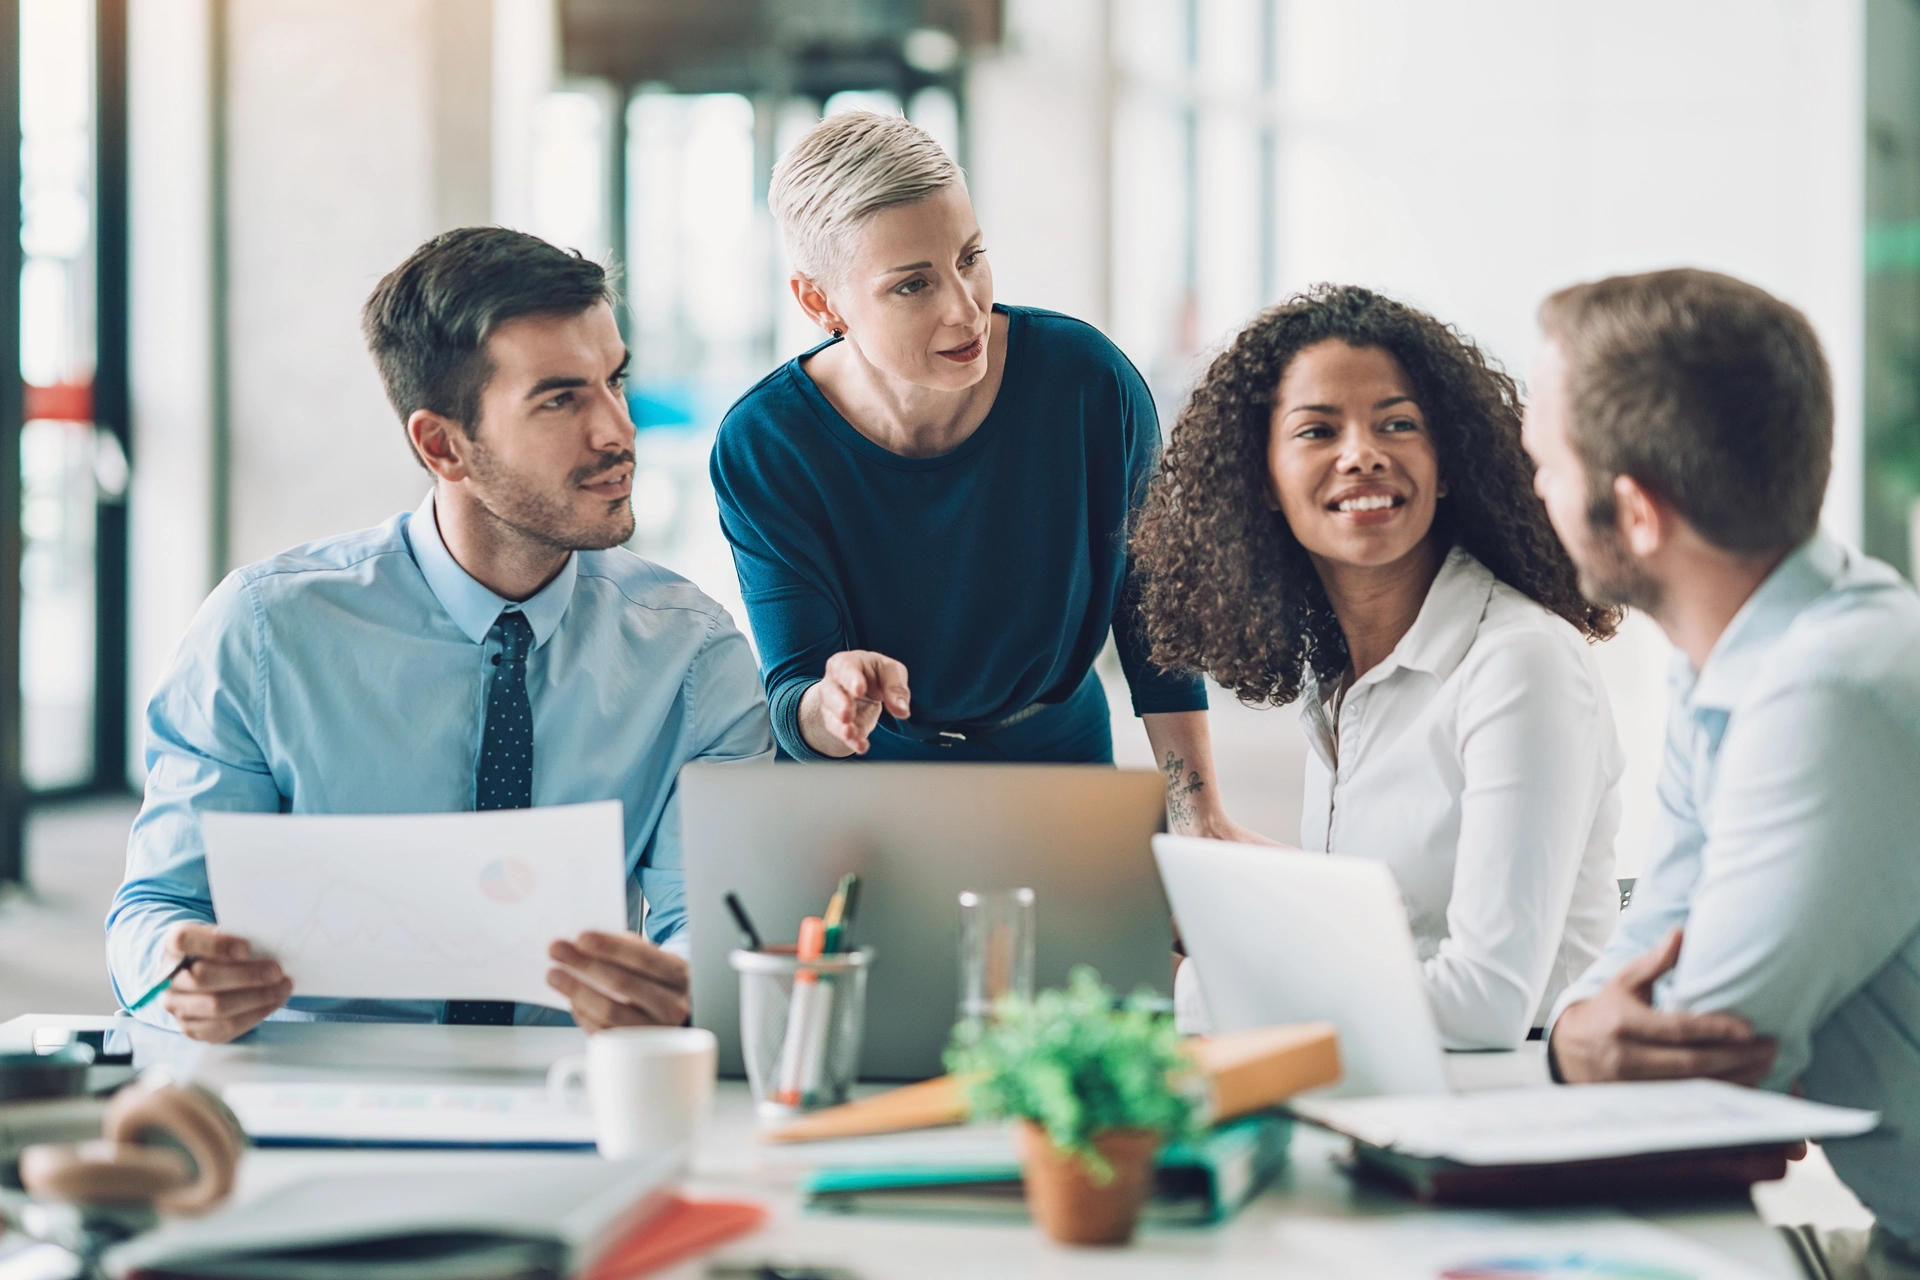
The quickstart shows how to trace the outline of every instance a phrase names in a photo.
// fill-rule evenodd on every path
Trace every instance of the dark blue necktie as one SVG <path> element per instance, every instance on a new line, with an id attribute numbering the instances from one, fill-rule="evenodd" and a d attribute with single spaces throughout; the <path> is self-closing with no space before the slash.
<path id="1" fill-rule="evenodd" d="M 503 612 L 494 624 L 491 638 L 499 640 L 500 652 L 491 659 L 496 666 L 489 687 L 475 793 L 475 810 L 531 808 L 534 747 L 530 703 L 526 686 L 526 663 L 534 641 L 532 627 L 518 610 Z M 512 1025 L 514 1007 L 511 1001 L 447 1001 L 443 1021 L 450 1024 Z"/>
<path id="2" fill-rule="evenodd" d="M 529 698 L 526 687 L 526 661 L 535 637 L 523 613 L 511 611 L 500 614 L 492 631 L 502 650 L 493 660 L 498 666 L 490 683 L 475 795 L 475 810 L 515 809 L 531 807 L 534 746 Z"/>

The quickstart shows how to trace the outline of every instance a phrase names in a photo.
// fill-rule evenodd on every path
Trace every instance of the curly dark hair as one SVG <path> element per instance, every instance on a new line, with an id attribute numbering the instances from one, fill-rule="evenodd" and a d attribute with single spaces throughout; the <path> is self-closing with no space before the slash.
<path id="1" fill-rule="evenodd" d="M 1437 508 L 1431 535 L 1442 551 L 1460 545 L 1503 581 L 1596 640 L 1612 636 L 1622 615 L 1583 598 L 1575 571 L 1532 487 L 1533 468 L 1520 443 L 1520 399 L 1514 382 L 1467 337 L 1425 313 L 1364 288 L 1322 284 L 1258 314 L 1212 363 L 1177 419 L 1132 539 L 1140 620 L 1157 666 L 1203 671 L 1248 704 L 1282 705 L 1298 699 L 1308 666 L 1321 682 L 1335 678 L 1349 662 L 1345 637 L 1314 565 L 1282 514 L 1269 509 L 1267 459 L 1274 402 L 1282 376 L 1297 352 L 1329 338 L 1390 353 L 1413 382 L 1449 493 Z"/>

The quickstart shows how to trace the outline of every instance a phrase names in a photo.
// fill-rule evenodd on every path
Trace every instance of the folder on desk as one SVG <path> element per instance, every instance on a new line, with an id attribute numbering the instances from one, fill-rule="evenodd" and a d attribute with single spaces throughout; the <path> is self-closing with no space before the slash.
<path id="1" fill-rule="evenodd" d="M 542 1163 L 400 1174 L 318 1176 L 228 1206 L 202 1219 L 176 1221 L 113 1250 L 105 1260 L 109 1275 L 146 1280 L 185 1278 L 269 1280 L 529 1280 L 564 1275 L 596 1280 L 627 1280 L 760 1225 L 766 1213 L 754 1205 L 684 1202 L 672 1190 L 676 1158 L 620 1162 L 556 1157 Z"/>
<path id="2" fill-rule="evenodd" d="M 1487 1206 L 1588 1203 L 1735 1192 L 1784 1176 L 1789 1148 L 1801 1141 L 1850 1137 L 1870 1131 L 1878 1122 L 1878 1113 L 1826 1105 L 1706 1079 L 1504 1089 L 1454 1095 L 1294 1100 L 1290 1109 L 1300 1117 L 1354 1139 L 1353 1172 L 1392 1185 L 1424 1202 Z"/>
<path id="3" fill-rule="evenodd" d="M 863 1159 L 826 1160 L 812 1169 L 800 1183 L 809 1210 L 977 1219 L 1021 1220 L 1026 1214 L 1020 1164 L 1010 1129 L 956 1130 L 948 1141 L 930 1139 L 889 1151 L 884 1145 Z M 1268 1113 L 1223 1124 L 1192 1142 L 1171 1144 L 1161 1155 L 1144 1218 L 1154 1223 L 1196 1225 L 1224 1221 L 1261 1190 L 1285 1164 L 1293 1126 L 1284 1116 Z"/>

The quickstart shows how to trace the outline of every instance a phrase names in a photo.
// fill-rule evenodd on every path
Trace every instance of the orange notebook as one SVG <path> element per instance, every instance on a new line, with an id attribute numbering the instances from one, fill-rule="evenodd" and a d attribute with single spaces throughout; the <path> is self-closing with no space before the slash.
<path id="1" fill-rule="evenodd" d="M 602 1253 L 589 1268 L 579 1273 L 574 1280 L 636 1280 L 761 1227 L 768 1217 L 768 1210 L 756 1204 L 732 1201 L 694 1201 L 674 1195 L 667 1204 Z"/>

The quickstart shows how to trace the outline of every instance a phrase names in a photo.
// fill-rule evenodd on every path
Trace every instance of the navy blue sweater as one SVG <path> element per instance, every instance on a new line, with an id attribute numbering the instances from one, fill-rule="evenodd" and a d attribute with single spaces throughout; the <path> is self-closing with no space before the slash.
<path id="1" fill-rule="evenodd" d="M 1092 325 L 1039 308 L 995 307 L 1008 316 L 1007 363 L 996 400 L 981 425 L 957 448 L 936 457 L 903 458 L 861 435 L 821 394 L 798 357 L 771 373 L 733 405 L 720 426 L 710 466 L 724 532 L 731 544 L 780 744 L 792 755 L 813 759 L 798 732 L 799 701 L 835 651 L 875 650 L 902 661 L 909 670 L 915 726 L 992 721 L 1036 702 L 1064 702 L 1084 680 L 1112 625 L 1136 714 L 1206 709 L 1205 689 L 1199 677 L 1155 669 L 1123 603 L 1129 517 L 1148 481 L 1159 444 L 1157 416 L 1145 382 L 1124 354 Z"/>

